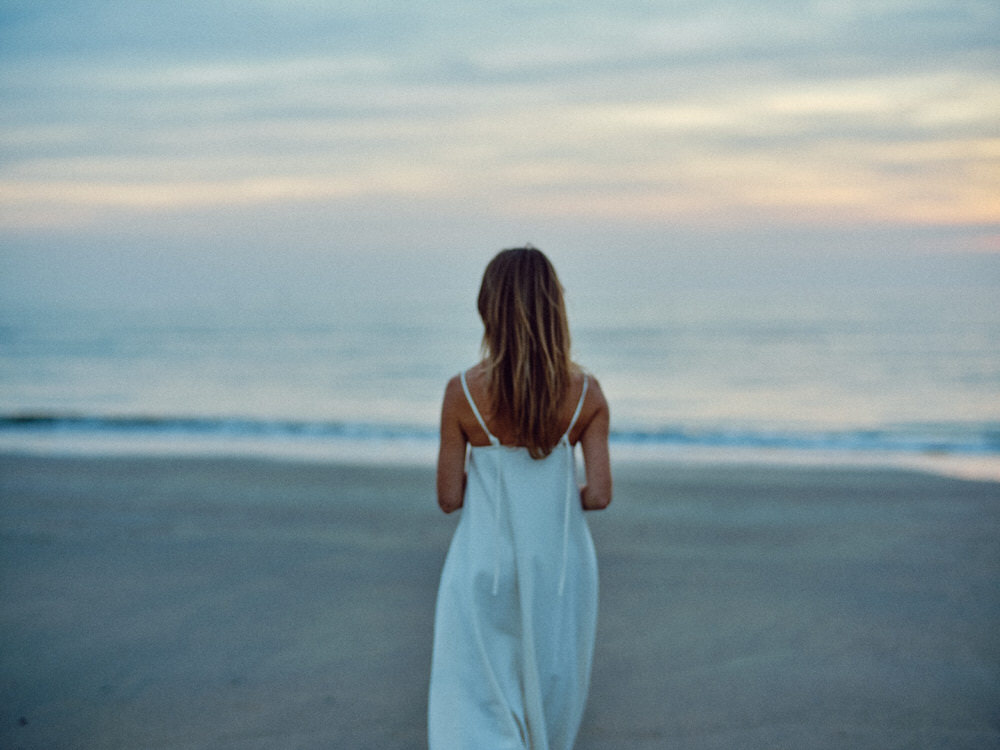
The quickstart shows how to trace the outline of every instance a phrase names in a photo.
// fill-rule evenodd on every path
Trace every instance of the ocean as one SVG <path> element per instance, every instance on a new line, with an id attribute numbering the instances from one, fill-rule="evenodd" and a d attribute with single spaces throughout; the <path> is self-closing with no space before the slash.
<path id="1" fill-rule="evenodd" d="M 1000 309 L 996 279 L 967 274 L 887 283 L 888 275 L 867 283 L 748 283 L 689 284 L 635 274 L 609 280 L 576 267 L 564 274 L 576 360 L 598 377 L 611 404 L 614 460 L 762 461 L 904 465 L 1000 477 Z M 477 258 L 447 282 L 385 272 L 379 287 L 351 279 L 308 299 L 264 297 L 234 302 L 233 294 L 217 300 L 111 295 L 100 305 L 94 296 L 34 304 L 25 296 L 0 308 L 0 450 L 49 453 L 136 453 L 276 456 L 313 460 L 434 461 L 439 403 L 446 379 L 478 359 L 480 330 L 474 304 L 482 264 Z"/>

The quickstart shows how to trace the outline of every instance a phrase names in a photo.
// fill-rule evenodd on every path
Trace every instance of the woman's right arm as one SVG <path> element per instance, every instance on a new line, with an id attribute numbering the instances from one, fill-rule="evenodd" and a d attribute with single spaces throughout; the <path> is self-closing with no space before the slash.
<path id="1" fill-rule="evenodd" d="M 592 377 L 587 400 L 596 399 L 596 409 L 583 431 L 580 438 L 586 474 L 586 483 L 580 490 L 581 503 L 584 510 L 602 510 L 610 504 L 612 497 L 612 481 L 608 441 L 610 426 L 610 412 L 608 404 L 597 380 Z"/>
<path id="2" fill-rule="evenodd" d="M 445 513 L 450 513 L 462 507 L 466 480 L 465 469 L 465 459 L 467 439 L 461 427 L 459 419 L 459 408 L 464 398 L 459 379 L 456 375 L 447 385 L 442 405 L 439 453 L 437 467 L 437 498 L 439 506 Z"/>

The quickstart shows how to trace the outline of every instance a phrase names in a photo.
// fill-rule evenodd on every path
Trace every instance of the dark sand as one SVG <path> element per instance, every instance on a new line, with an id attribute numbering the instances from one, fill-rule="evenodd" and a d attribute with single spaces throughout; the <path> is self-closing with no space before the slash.
<path id="1" fill-rule="evenodd" d="M 435 509 L 432 472 L 422 469 L 330 466 L 259 461 L 144 459 L 52 459 L 0 456 L 0 749 L 374 749 L 425 748 L 425 711 L 435 589 L 454 522 Z M 607 512 L 589 515 L 601 569 L 601 615 L 590 703 L 576 750 L 671 748 L 802 749 L 1000 748 L 1000 486 L 905 472 L 668 466 L 618 468 L 615 502 Z"/>

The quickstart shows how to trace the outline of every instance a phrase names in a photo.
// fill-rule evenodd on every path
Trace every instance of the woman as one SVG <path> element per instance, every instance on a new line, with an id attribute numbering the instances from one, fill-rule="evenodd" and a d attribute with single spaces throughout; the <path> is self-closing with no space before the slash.
<path id="1" fill-rule="evenodd" d="M 612 484 L 608 448 L 609 408 L 597 381 L 570 361 L 570 340 L 561 286 L 550 261 L 531 246 L 501 251 L 486 267 L 477 303 L 484 326 L 483 361 L 448 382 L 443 401 L 437 479 L 438 503 L 445 513 L 463 509 L 444 565 L 437 600 L 428 715 L 430 750 L 497 750 L 504 748 L 571 750 L 582 718 L 589 682 L 597 615 L 597 571 L 593 543 L 582 511 L 606 508 L 611 499 Z M 587 482 L 581 487 L 576 484 L 574 445 L 581 443 Z"/>

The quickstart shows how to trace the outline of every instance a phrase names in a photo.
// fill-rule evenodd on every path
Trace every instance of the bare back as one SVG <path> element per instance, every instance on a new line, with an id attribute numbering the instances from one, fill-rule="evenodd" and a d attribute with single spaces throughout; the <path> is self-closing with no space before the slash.
<path id="1" fill-rule="evenodd" d="M 503 445 L 517 446 L 514 428 L 505 415 L 492 413 L 489 397 L 485 364 L 479 363 L 467 371 L 467 382 L 471 395 L 479 407 L 489 429 L 500 441 Z M 563 401 L 560 411 L 560 434 L 569 426 L 583 389 L 584 374 L 576 369 L 572 375 L 571 386 Z M 458 409 L 458 416 L 461 428 L 471 446 L 484 446 L 489 444 L 489 439 L 476 419 L 472 409 L 466 404 L 464 409 Z M 576 444 L 599 409 L 603 398 L 599 391 L 592 397 L 589 388 L 581 413 L 569 436 L 571 444 Z"/>

